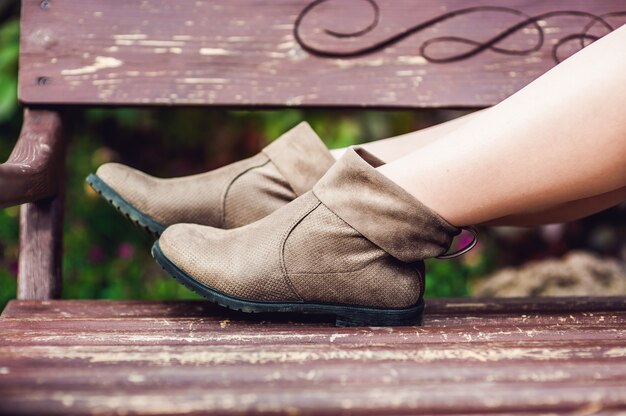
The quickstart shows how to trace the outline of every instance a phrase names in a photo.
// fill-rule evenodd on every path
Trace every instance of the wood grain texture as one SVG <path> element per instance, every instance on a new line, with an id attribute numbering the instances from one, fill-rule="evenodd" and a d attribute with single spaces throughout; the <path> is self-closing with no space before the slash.
<path id="1" fill-rule="evenodd" d="M 199 1 L 191 0 L 131 0 L 127 1 L 73 0 L 54 1 L 22 0 L 22 27 L 19 95 L 23 103 L 151 104 L 178 105 L 415 107 L 486 106 L 501 101 L 553 66 L 552 50 L 557 45 L 559 60 L 580 49 L 579 34 L 586 40 L 602 36 L 626 21 L 626 0 L 558 0 L 551 1 L 509 0 L 504 1 L 476 0 L 469 2 L 462 0 L 330 0 L 315 7 L 300 21 L 300 39 L 294 38 L 294 25 L 298 16 L 314 0 L 286 0 L 276 1 L 230 0 Z M 446 19 L 375 51 L 351 58 L 336 58 L 331 55 L 370 47 L 424 22 L 472 6 L 497 6 L 508 10 L 480 10 Z M 490 45 L 489 49 L 455 62 L 435 63 L 431 61 L 465 54 L 477 45 L 465 41 L 484 43 L 524 20 L 554 11 L 566 11 L 574 13 L 541 17 L 518 28 L 509 36 Z M 344 33 L 361 31 L 371 25 L 371 30 L 357 36 L 333 35 L 328 30 Z M 600 23 L 584 12 L 600 16 L 613 13 Z M 314 50 L 323 50 L 331 56 L 315 55 Z M 378 21 L 374 21 L 374 3 L 378 9 Z M 464 42 L 450 41 L 449 37 L 463 38 Z"/>
<path id="2" fill-rule="evenodd" d="M 63 185 L 66 144 L 62 129 L 61 116 L 55 111 L 36 109 L 25 109 L 24 120 L 20 136 L 7 162 L 0 165 L 0 208 L 13 205 L 22 204 L 20 216 L 20 246 L 18 280 L 18 299 L 48 299 L 60 296 L 61 280 L 61 256 L 64 189 Z"/>
<path id="3" fill-rule="evenodd" d="M 26 109 L 24 113 L 23 127 L 18 140 L 6 163 L 0 164 L 0 208 L 38 200 L 55 195 L 59 190 L 62 182 L 60 173 L 64 164 L 65 148 L 61 119 L 58 113 L 54 111 Z"/>
<path id="4" fill-rule="evenodd" d="M 64 187 L 60 187 L 55 196 L 34 202 L 23 204 L 20 211 L 20 243 L 17 298 L 42 300 L 60 298 L 62 286 L 62 256 L 63 234 L 64 200 Z"/>
<path id="5" fill-rule="evenodd" d="M 18 141 L 7 162 L 0 166 L 0 207 L 23 203 L 20 214 L 20 245 L 18 279 L 18 299 L 47 299 L 59 297 L 61 288 L 61 262 L 64 191 L 64 165 L 66 146 L 60 115 L 56 111 L 25 109 L 23 127 Z"/>
<path id="6" fill-rule="evenodd" d="M 608 414 L 626 410 L 626 298 L 559 298 L 555 299 L 440 299 L 427 301 L 425 327 L 367 328 L 335 328 L 330 320 L 272 315 L 243 315 L 202 302 L 81 301 L 11 301 L 0 319 L 0 413 L 21 414 L 147 413 L 154 414 L 261 414 L 456 414 L 515 413 L 536 414 L 557 413 Z"/>

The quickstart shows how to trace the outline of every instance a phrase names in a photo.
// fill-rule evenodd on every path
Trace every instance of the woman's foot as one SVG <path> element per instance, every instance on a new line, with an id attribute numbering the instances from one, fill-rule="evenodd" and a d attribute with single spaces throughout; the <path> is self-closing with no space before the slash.
<path id="1" fill-rule="evenodd" d="M 309 190 L 329 168 L 335 160 L 323 143 L 307 123 L 303 122 L 283 135 L 254 156 L 209 172 L 180 178 L 163 179 L 154 177 L 124 165 L 116 163 L 105 164 L 87 178 L 87 182 L 110 203 L 131 220 L 156 235 L 160 235 L 167 226 L 178 223 L 191 223 L 223 228 L 233 228 L 253 222 L 264 217 Z"/>
<path id="2" fill-rule="evenodd" d="M 337 325 L 365 325 L 372 326 L 421 324 L 423 311 L 424 275 L 423 259 L 445 253 L 459 229 L 449 224 L 375 169 L 382 162 L 361 149 L 350 149 L 309 192 L 257 222 L 236 229 L 226 230 L 190 224 L 179 224 L 169 227 L 153 247 L 153 254 L 164 269 L 189 288 L 222 306 L 247 312 L 297 312 L 335 315 Z"/>

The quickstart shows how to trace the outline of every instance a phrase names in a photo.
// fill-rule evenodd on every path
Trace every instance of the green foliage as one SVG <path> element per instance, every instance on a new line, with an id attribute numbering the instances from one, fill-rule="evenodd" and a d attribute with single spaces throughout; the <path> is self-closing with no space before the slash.
<path id="1" fill-rule="evenodd" d="M 431 259 L 426 261 L 427 278 L 426 283 L 426 297 L 450 297 L 467 296 L 471 295 L 471 290 L 470 283 L 474 278 L 485 275 L 492 270 L 494 266 L 493 257 L 493 249 L 484 249 L 484 244 L 480 244 L 469 253 L 462 257 L 452 260 L 441 260 Z"/>
<path id="2" fill-rule="evenodd" d="M 10 119 L 15 113 L 18 107 L 17 98 L 17 69 L 19 54 L 19 21 L 16 19 L 12 19 L 0 26 L 0 124 Z"/>
<path id="3" fill-rule="evenodd" d="M 196 298 L 194 294 L 190 292 L 163 273 L 150 256 L 149 249 L 154 240 L 141 230 L 136 228 L 109 206 L 84 182 L 84 178 L 104 161 L 102 149 L 98 149 L 98 143 L 87 137 L 78 137 L 73 144 L 69 156 L 64 251 L 64 297 L 69 298 L 149 299 Z"/>
<path id="4" fill-rule="evenodd" d="M 19 21 L 15 15 L 10 9 L 15 6 L 10 1 L 0 3 L 0 161 L 5 160 L 11 150 L 22 119 L 18 114 L 17 89 L 17 69 L 19 53 Z M 19 207 L 12 207 L 0 211 L 0 310 L 8 300 L 15 297 L 17 287 L 15 275 L 17 270 L 18 238 L 19 233 L 18 226 Z M 9 11 L 8 19 L 2 22 L 2 16 Z"/>
<path id="5" fill-rule="evenodd" d="M 7 301 L 15 297 L 17 287 L 15 273 L 17 270 L 17 254 L 18 247 L 17 243 L 19 234 L 18 223 L 19 207 L 12 207 L 0 211 L 0 310 L 3 308 Z"/>

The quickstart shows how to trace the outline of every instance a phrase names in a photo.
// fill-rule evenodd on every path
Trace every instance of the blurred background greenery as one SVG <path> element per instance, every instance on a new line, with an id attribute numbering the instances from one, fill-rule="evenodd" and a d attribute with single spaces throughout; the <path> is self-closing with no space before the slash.
<path id="1" fill-rule="evenodd" d="M 208 170 L 256 153 L 259 149 L 302 120 L 307 120 L 332 149 L 408 132 L 447 120 L 463 113 L 451 111 L 398 111 L 326 110 L 233 111 L 199 108 L 175 109 L 165 108 L 131 109 L 81 109 L 70 112 L 71 145 L 68 160 L 66 211 L 63 271 L 65 298 L 156 299 L 195 298 L 193 294 L 164 274 L 150 256 L 151 238 L 133 226 L 96 195 L 83 181 L 86 176 L 104 162 L 119 161 L 158 176 L 179 176 Z M 481 242 L 477 249 L 457 260 L 429 262 L 428 296 L 469 296 L 476 281 L 504 266 L 521 264 L 529 260 L 558 256 L 572 249 L 582 249 L 624 260 L 624 247 L 621 238 L 625 211 L 623 205 L 581 221 L 566 225 L 538 228 L 533 230 L 481 229 Z M 0 160 L 6 160 L 19 133 L 22 112 L 16 98 L 19 45 L 19 3 L 3 0 L 0 4 Z M 0 210 L 0 311 L 8 300 L 15 296 L 17 267 L 19 206 Z"/>

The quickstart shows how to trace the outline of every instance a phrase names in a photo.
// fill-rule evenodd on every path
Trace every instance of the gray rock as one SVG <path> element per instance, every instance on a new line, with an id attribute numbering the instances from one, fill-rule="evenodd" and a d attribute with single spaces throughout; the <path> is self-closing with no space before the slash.
<path id="1" fill-rule="evenodd" d="M 507 268 L 479 280 L 474 289 L 474 295 L 479 296 L 507 297 L 526 296 L 599 296 L 626 295 L 626 265 L 614 259 L 601 258 L 591 253 L 580 251 L 575 251 L 560 259 L 551 259 L 533 262 L 517 268 Z"/>

